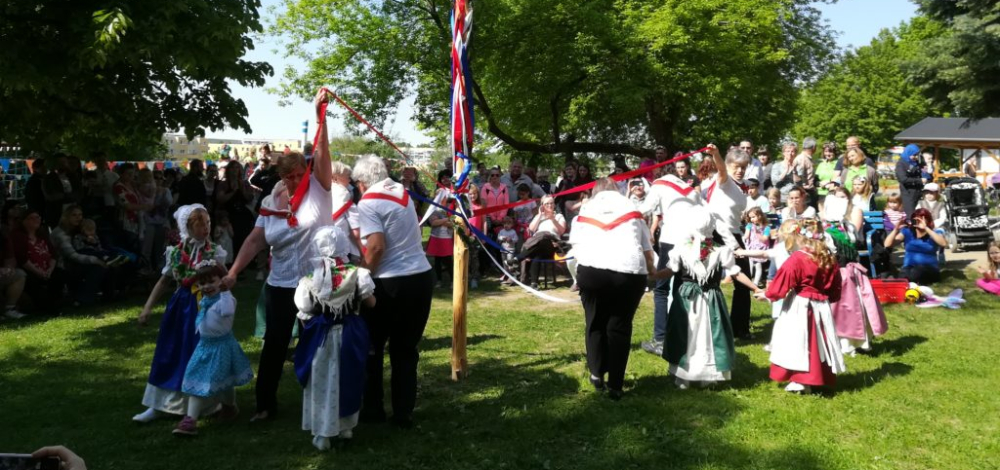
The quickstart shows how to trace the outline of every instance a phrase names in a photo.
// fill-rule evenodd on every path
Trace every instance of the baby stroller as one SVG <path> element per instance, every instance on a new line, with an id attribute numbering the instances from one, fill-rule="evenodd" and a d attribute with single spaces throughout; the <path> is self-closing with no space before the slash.
<path id="1" fill-rule="evenodd" d="M 989 227 L 989 211 L 985 191 L 978 180 L 968 177 L 946 178 L 944 192 L 946 200 L 951 230 L 948 236 L 948 242 L 954 252 L 972 246 L 985 246 L 994 239 Z"/>

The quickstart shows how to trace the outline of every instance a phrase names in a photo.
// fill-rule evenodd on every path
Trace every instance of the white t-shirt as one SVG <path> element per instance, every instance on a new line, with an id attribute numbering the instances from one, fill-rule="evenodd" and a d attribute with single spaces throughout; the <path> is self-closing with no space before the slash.
<path id="1" fill-rule="evenodd" d="M 628 220 L 616 226 L 602 228 L 600 224 L 609 224 L 632 211 L 628 199 L 619 193 L 611 191 L 602 191 L 589 200 L 574 223 L 570 236 L 570 242 L 573 246 L 573 253 L 579 265 L 631 274 L 647 274 L 644 252 L 652 249 L 648 227 L 641 217 Z M 598 224 L 588 223 L 586 219 L 597 220 Z"/>
<path id="2" fill-rule="evenodd" d="M 803 212 L 793 215 L 792 212 L 793 208 L 789 206 L 782 209 L 781 215 L 783 221 L 786 220 L 807 219 L 816 217 L 816 211 L 812 206 L 807 206 Z"/>
<path id="3" fill-rule="evenodd" d="M 114 193 L 113 188 L 120 178 L 118 174 L 111 170 L 103 171 L 97 170 L 97 178 L 100 185 L 100 191 L 102 192 L 103 202 L 106 207 L 112 207 L 116 205 L 116 199 Z"/>
<path id="4" fill-rule="evenodd" d="M 684 242 L 686 231 L 680 223 L 680 219 L 689 208 L 700 203 L 701 197 L 700 192 L 683 181 L 674 174 L 669 174 L 655 181 L 648 190 L 646 198 L 641 204 L 640 211 L 645 215 L 660 212 L 663 222 L 659 242 L 674 245 Z"/>
<path id="5" fill-rule="evenodd" d="M 406 195 L 406 205 L 402 206 L 399 202 L 383 199 L 362 199 L 358 205 L 361 235 L 363 239 L 374 233 L 382 233 L 385 238 L 385 250 L 377 269 L 372 273 L 374 278 L 390 278 L 406 276 L 421 273 L 431 269 L 422 247 L 422 234 L 419 226 L 414 202 Z M 392 192 L 398 194 L 402 186 L 389 178 L 373 185 L 365 194 Z"/>
<path id="6" fill-rule="evenodd" d="M 704 190 L 704 197 L 710 210 L 719 217 L 719 225 L 716 230 L 721 234 L 729 232 L 742 235 L 742 216 L 747 206 L 748 199 L 744 191 L 731 176 L 723 184 L 718 183 L 718 173 L 706 187 L 703 182 Z"/>
<path id="7" fill-rule="evenodd" d="M 232 332 L 236 308 L 236 301 L 230 292 L 224 291 L 219 293 L 220 298 L 206 310 L 205 314 L 201 322 L 198 326 L 198 332 L 203 337 L 218 337 Z"/>
<path id="8" fill-rule="evenodd" d="M 535 233 L 547 232 L 557 236 L 561 236 L 557 231 L 552 219 L 546 219 L 538 224 L 538 227 Z M 561 214 L 555 213 L 554 218 L 565 230 L 566 224 L 565 217 Z M 542 216 L 536 215 L 532 220 L 532 222 Z"/>
<path id="9" fill-rule="evenodd" d="M 311 259 L 317 256 L 313 236 L 316 230 L 323 226 L 332 225 L 332 199 L 331 192 L 323 188 L 314 175 L 310 175 L 310 184 L 308 190 L 295 215 L 298 223 L 294 228 L 290 226 L 287 219 L 276 216 L 259 216 L 254 226 L 264 228 L 265 240 L 271 248 L 271 268 L 266 284 L 276 287 L 291 288 L 296 287 L 300 278 L 312 271 Z"/>

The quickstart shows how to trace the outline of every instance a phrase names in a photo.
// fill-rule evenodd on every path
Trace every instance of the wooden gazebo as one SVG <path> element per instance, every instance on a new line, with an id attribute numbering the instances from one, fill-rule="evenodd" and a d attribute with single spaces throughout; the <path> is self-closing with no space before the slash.
<path id="1" fill-rule="evenodd" d="M 935 161 L 935 169 L 934 178 L 964 175 L 962 169 L 967 161 L 978 156 L 987 155 L 1000 163 L 1000 157 L 993 149 L 1000 149 L 1000 118 L 990 118 L 974 121 L 963 118 L 928 118 L 924 119 L 896 135 L 894 139 L 905 144 L 915 144 L 923 148 L 934 147 Z M 941 148 L 958 149 L 961 155 L 966 150 L 974 150 L 968 157 L 963 157 L 957 173 L 942 173 L 939 155 Z M 977 171 L 977 176 L 985 184 L 990 172 Z"/>

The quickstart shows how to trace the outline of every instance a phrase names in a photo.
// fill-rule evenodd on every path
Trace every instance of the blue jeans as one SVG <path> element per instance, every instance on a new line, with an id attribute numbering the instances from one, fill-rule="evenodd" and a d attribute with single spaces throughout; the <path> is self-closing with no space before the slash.
<path id="1" fill-rule="evenodd" d="M 672 292 L 675 286 L 673 286 L 674 276 L 669 278 L 658 280 L 654 288 L 654 317 L 653 340 L 663 342 L 665 338 L 667 323 L 667 319 Z M 661 242 L 659 245 L 657 270 L 661 270 L 665 268 L 668 260 L 668 256 L 674 245 Z"/>

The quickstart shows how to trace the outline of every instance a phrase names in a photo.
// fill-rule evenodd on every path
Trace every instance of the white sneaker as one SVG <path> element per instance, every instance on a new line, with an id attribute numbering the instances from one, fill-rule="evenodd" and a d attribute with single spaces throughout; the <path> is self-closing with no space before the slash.
<path id="1" fill-rule="evenodd" d="M 353 437 L 353 431 L 349 429 L 347 430 L 343 430 L 339 433 L 339 437 L 342 439 L 352 439 Z"/>
<path id="2" fill-rule="evenodd" d="M 15 309 L 8 309 L 4 314 L 7 318 L 16 319 L 20 319 L 26 317 L 27 315 L 18 311 Z"/>
<path id="3" fill-rule="evenodd" d="M 792 393 L 809 394 L 811 391 L 811 387 L 809 386 L 794 382 L 790 382 L 785 389 L 788 392 Z"/>
<path id="4" fill-rule="evenodd" d="M 152 408 L 148 408 L 147 410 L 137 415 L 133 416 L 132 421 L 139 423 L 147 423 L 151 422 L 159 417 L 159 412 Z"/>
<path id="5" fill-rule="evenodd" d="M 675 379 L 675 384 L 679 390 L 685 390 L 689 389 L 690 385 L 690 382 L 686 380 L 678 378 Z"/>
<path id="6" fill-rule="evenodd" d="M 320 436 L 314 436 L 312 443 L 317 449 L 321 451 L 328 451 L 331 447 L 329 438 Z"/>

